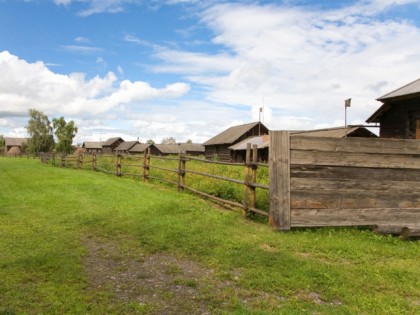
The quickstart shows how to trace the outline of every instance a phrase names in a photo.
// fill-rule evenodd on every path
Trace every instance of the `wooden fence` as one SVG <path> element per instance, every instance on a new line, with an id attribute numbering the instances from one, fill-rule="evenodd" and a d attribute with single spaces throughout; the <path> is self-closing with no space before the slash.
<path id="1" fill-rule="evenodd" d="M 295 227 L 348 226 L 375 226 L 399 233 L 403 230 L 417 234 L 420 229 L 420 140 L 408 140 L 349 138 L 339 139 L 292 136 L 286 131 L 271 131 L 270 136 L 270 208 L 269 222 L 277 229 L 286 230 Z"/>
<path id="2" fill-rule="evenodd" d="M 94 154 L 90 155 L 65 155 L 41 154 L 41 161 L 55 166 L 79 168 L 80 169 L 89 169 L 119 176 L 126 176 L 139 178 L 145 181 L 154 180 L 171 184 L 177 187 L 178 191 L 187 190 L 218 202 L 232 206 L 241 208 L 245 216 L 251 213 L 256 213 L 268 217 L 268 192 L 267 195 L 267 209 L 259 209 L 257 206 L 257 189 L 268 191 L 269 187 L 268 184 L 257 183 L 257 175 L 258 169 L 264 168 L 268 169 L 268 164 L 257 163 L 257 149 L 255 145 L 252 149 L 248 144 L 245 163 L 234 163 L 215 161 L 188 156 L 181 153 L 179 156 L 157 156 L 151 155 L 149 150 L 143 155 L 98 155 Z M 240 197 L 241 201 L 224 198 L 196 188 L 192 185 L 187 185 L 187 179 L 193 176 L 198 181 L 202 178 L 209 178 L 214 180 L 227 182 L 238 185 L 243 187 L 242 192 Z M 199 170 L 195 170 L 191 167 L 187 167 L 187 164 L 194 161 L 198 163 L 234 167 L 243 169 L 242 178 L 231 178 Z M 171 166 L 166 166 L 161 161 L 166 161 L 173 162 Z M 160 163 L 155 163 L 152 161 L 160 161 Z"/>

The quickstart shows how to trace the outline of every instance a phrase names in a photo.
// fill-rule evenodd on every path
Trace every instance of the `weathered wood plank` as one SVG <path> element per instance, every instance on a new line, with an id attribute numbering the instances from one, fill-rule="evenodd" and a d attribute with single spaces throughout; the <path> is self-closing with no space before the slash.
<path id="1" fill-rule="evenodd" d="M 412 169 L 420 169 L 420 155 L 415 157 L 408 155 L 400 155 L 390 154 L 386 155 L 382 154 L 354 153 L 331 152 L 315 151 L 305 151 L 291 150 L 291 164 L 308 164 L 317 165 L 338 166 L 361 167 L 372 168 L 370 167 L 383 168 Z"/>
<path id="2" fill-rule="evenodd" d="M 411 139 L 395 139 L 361 138 L 352 137 L 340 139 L 320 137 L 313 137 L 297 136 L 291 136 L 291 142 L 290 146 L 292 150 L 311 150 L 333 152 L 365 153 L 388 154 L 420 154 L 420 144 L 418 141 Z"/>
<path id="3" fill-rule="evenodd" d="M 286 230 L 290 230 L 290 145 L 290 136 L 288 131 L 270 131 L 270 147 L 271 147 L 269 160 L 270 168 L 270 201 L 269 222 L 275 229 Z"/>
<path id="4" fill-rule="evenodd" d="M 419 181 L 420 177 L 420 170 L 406 169 L 371 168 L 346 167 L 334 166 L 303 165 L 291 165 L 291 174 L 292 178 L 322 178 L 355 179 L 353 180 L 362 179 L 368 179 L 375 180 L 379 182 L 392 179 L 394 181 Z"/>
<path id="5" fill-rule="evenodd" d="M 418 190 L 413 192 L 405 192 L 391 193 L 387 191 L 353 190 L 331 190 L 327 191 L 318 189 L 319 190 L 291 190 L 291 209 L 344 209 L 349 208 L 353 209 L 366 208 L 396 208 L 400 207 L 405 208 L 416 208 L 420 209 L 420 193 Z"/>
<path id="6" fill-rule="evenodd" d="M 293 209 L 291 212 L 291 227 L 309 227 L 332 226 L 351 226 L 374 225 L 385 225 L 391 222 L 396 225 L 406 226 L 412 225 L 412 222 L 420 222 L 420 209 L 404 208 L 382 208 L 368 209 L 363 208 L 359 209 Z"/>
<path id="7" fill-rule="evenodd" d="M 334 193 L 338 191 L 354 190 L 371 191 L 376 194 L 386 191 L 387 194 L 392 195 L 392 194 L 399 195 L 400 193 L 415 192 L 420 193 L 420 185 L 417 189 L 418 181 L 394 181 L 391 176 L 386 180 L 379 181 L 375 179 L 351 179 L 335 177 L 337 178 L 295 178 L 291 177 L 291 190 L 305 190 L 312 191 L 316 190 L 331 191 Z"/>

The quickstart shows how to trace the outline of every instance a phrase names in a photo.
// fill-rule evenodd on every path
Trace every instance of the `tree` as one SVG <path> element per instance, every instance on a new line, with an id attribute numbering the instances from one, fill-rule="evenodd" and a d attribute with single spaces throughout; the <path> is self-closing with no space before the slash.
<path id="1" fill-rule="evenodd" d="M 167 138 L 162 139 L 161 144 L 176 144 L 176 142 L 175 138 L 171 137 L 167 137 Z"/>
<path id="2" fill-rule="evenodd" d="M 149 139 L 149 141 L 148 139 L 146 143 L 149 144 L 155 144 L 155 141 L 153 139 Z"/>
<path id="3" fill-rule="evenodd" d="M 26 127 L 29 136 L 28 143 L 28 152 L 32 153 L 37 154 L 41 152 L 47 152 L 51 151 L 54 145 L 54 141 L 51 124 L 47 116 L 41 112 L 35 109 L 29 109 L 28 113 L 29 113 L 30 118 Z"/>
<path id="4" fill-rule="evenodd" d="M 73 121 L 67 123 L 64 119 L 64 116 L 59 118 L 53 118 L 53 125 L 54 133 L 57 139 L 57 142 L 55 146 L 56 151 L 62 153 L 67 154 L 72 151 L 72 144 L 73 140 L 77 133 L 78 129 L 75 125 Z"/>
<path id="5" fill-rule="evenodd" d="M 193 143 L 191 139 L 188 139 L 187 142 L 188 144 L 192 144 Z"/>

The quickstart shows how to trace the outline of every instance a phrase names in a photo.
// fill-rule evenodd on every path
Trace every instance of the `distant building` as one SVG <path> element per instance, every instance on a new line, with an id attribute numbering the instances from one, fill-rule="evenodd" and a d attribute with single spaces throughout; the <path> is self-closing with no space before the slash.
<path id="1" fill-rule="evenodd" d="M 83 142 L 82 147 L 83 148 L 85 149 L 85 152 L 90 154 L 95 153 L 102 153 L 102 142 L 98 142 L 86 141 L 87 142 Z"/>
<path id="2" fill-rule="evenodd" d="M 112 137 L 114 138 L 110 138 L 104 142 L 102 142 L 102 153 L 105 154 L 113 154 L 115 150 L 120 144 L 124 142 L 124 141 L 122 138 L 118 137 Z"/>
<path id="3" fill-rule="evenodd" d="M 127 141 L 119 144 L 114 150 L 115 153 L 120 154 L 128 154 L 130 153 L 130 149 L 134 147 L 136 145 L 140 143 L 137 141 Z"/>
<path id="4" fill-rule="evenodd" d="M 6 155 L 11 155 L 16 156 L 14 155 L 19 155 L 22 153 L 23 149 L 22 147 L 27 143 L 27 139 L 25 138 L 17 138 L 5 137 L 4 140 L 4 151 Z"/>
<path id="5" fill-rule="evenodd" d="M 381 107 L 367 119 L 368 123 L 380 123 L 380 137 L 385 138 L 416 139 L 420 139 L 420 79 L 417 80 L 386 94 L 377 99 L 379 101 L 383 103 Z"/>
<path id="6" fill-rule="evenodd" d="M 231 155 L 231 151 L 229 147 L 246 139 L 255 136 L 260 136 L 268 133 L 268 128 L 260 122 L 252 123 L 236 126 L 229 128 L 221 133 L 210 139 L 203 144 L 205 148 L 205 157 L 208 159 L 217 159 L 221 161 L 231 161 L 235 159 Z"/>

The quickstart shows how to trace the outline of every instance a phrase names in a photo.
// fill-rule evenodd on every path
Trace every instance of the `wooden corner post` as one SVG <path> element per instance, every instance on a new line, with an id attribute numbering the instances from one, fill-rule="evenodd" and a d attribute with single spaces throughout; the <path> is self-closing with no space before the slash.
<path id="1" fill-rule="evenodd" d="M 270 131 L 269 138 L 270 142 L 269 151 L 269 162 L 270 184 L 270 189 L 269 191 L 270 197 L 269 222 L 273 228 L 280 230 L 290 230 L 291 223 L 290 206 L 290 135 L 288 131 Z"/>

